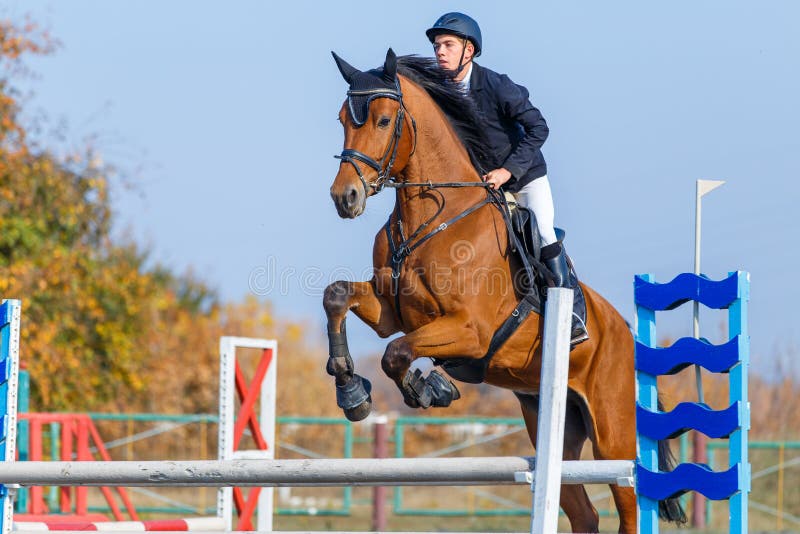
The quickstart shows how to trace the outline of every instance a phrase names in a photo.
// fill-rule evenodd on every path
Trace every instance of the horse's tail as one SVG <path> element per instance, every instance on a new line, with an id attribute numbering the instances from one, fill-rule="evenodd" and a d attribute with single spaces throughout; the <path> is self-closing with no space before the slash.
<path id="1" fill-rule="evenodd" d="M 687 523 L 687 517 L 680 501 L 680 497 L 672 497 L 659 502 L 659 518 L 665 521 L 681 524 Z M 658 445 L 658 459 L 659 471 L 670 471 L 675 468 L 677 463 L 669 445 L 668 440 L 659 440 Z M 663 412 L 663 406 L 660 400 L 658 400 L 658 409 Z"/>

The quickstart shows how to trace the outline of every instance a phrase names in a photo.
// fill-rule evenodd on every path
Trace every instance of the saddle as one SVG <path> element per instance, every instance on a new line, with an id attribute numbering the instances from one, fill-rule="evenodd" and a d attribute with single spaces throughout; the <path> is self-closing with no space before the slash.
<path id="1" fill-rule="evenodd" d="M 530 265 L 535 277 L 535 290 L 529 291 L 520 304 L 527 305 L 526 317 L 531 310 L 543 317 L 543 306 L 547 293 L 547 288 L 555 286 L 554 278 L 541 259 L 542 240 L 534 213 L 527 208 L 518 205 L 512 198 L 506 201 L 508 208 L 506 213 L 509 223 L 509 231 L 514 233 L 509 236 L 513 250 L 521 261 Z M 441 365 L 450 376 L 457 380 L 468 383 L 482 383 L 492 356 L 515 331 L 525 317 L 512 314 L 494 335 L 487 353 L 481 360 L 459 358 L 442 360 L 434 359 L 435 365 Z M 573 314 L 578 316 L 585 324 L 587 319 L 585 298 L 571 260 L 568 255 L 570 285 L 574 290 Z M 563 229 L 555 228 L 557 240 L 563 244 L 565 233 Z M 527 287 L 530 282 L 523 276 L 522 286 Z M 519 304 L 515 312 L 520 309 Z M 519 319 L 514 322 L 513 317 Z"/>
<path id="2" fill-rule="evenodd" d="M 541 258 L 542 240 L 534 213 L 528 208 L 509 203 L 512 228 L 517 238 L 517 242 L 522 245 L 523 250 L 516 250 L 518 255 L 525 254 L 530 264 L 535 267 L 537 286 L 542 295 L 546 297 L 547 288 L 555 286 L 550 272 L 542 263 Z M 575 290 L 574 311 L 585 323 L 586 317 L 585 300 L 582 289 L 578 283 L 578 279 L 571 259 L 567 254 L 567 261 L 570 271 L 570 286 Z M 563 244 L 566 233 L 563 229 L 555 227 L 556 239 Z M 541 310 L 536 308 L 537 313 L 541 314 Z"/>

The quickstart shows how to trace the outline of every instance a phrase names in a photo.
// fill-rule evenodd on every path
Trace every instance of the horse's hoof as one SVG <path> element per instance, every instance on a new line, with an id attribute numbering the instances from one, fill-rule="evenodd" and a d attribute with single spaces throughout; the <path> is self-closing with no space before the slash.
<path id="1" fill-rule="evenodd" d="M 371 397 L 366 400 L 354 408 L 344 409 L 343 411 L 347 419 L 352 422 L 357 422 L 362 420 L 366 418 L 371 412 Z"/>

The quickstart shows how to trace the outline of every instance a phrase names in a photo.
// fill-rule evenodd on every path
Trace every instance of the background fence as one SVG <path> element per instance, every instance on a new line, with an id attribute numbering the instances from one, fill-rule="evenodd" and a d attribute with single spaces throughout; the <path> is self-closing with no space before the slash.
<path id="1" fill-rule="evenodd" d="M 455 417 L 397 417 L 389 419 L 388 456 L 409 457 L 528 455 L 532 450 L 521 418 Z M 217 452 L 217 415 L 111 414 L 91 413 L 91 417 L 110 456 L 117 460 L 211 459 Z M 523 525 L 530 515 L 530 492 L 528 486 L 499 486 L 495 487 L 430 487 L 396 488 L 389 491 L 389 504 L 394 518 L 444 518 L 466 517 L 483 518 L 482 526 L 500 528 L 516 516 Z M 753 482 L 751 501 L 751 529 L 800 530 L 800 441 L 751 441 L 750 448 Z M 372 424 L 355 424 L 337 417 L 278 417 L 276 458 L 300 458 L 373 457 L 376 446 Z M 334 517 L 363 518 L 368 525 L 373 495 L 371 488 L 278 488 L 275 503 L 277 516 L 307 516 L 328 525 Z M 213 515 L 216 510 L 216 490 L 203 488 L 129 488 L 131 498 L 142 517 L 162 517 L 166 515 Z M 61 458 L 60 427 L 55 423 L 43 428 L 41 438 L 42 460 Z M 615 518 L 610 492 L 606 486 L 588 486 L 590 496 L 602 517 Z M 711 440 L 707 444 L 708 463 L 718 469 L 727 464 L 722 442 Z M 726 525 L 727 512 L 725 504 L 706 502 L 710 527 Z M 27 422 L 21 420 L 18 447 L 20 461 L 30 458 L 30 430 Z M 108 507 L 99 491 L 90 490 L 89 512 L 109 513 Z M 54 487 L 43 489 L 49 510 L 59 510 L 60 490 Z M 681 460 L 691 458 L 691 442 L 685 437 L 672 445 Z M 22 491 L 17 506 L 18 511 L 26 510 L 27 491 Z"/>

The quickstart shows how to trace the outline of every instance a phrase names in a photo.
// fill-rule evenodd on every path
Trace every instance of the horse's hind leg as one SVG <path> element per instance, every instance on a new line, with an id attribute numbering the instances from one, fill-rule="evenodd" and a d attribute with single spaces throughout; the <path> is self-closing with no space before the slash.
<path id="1" fill-rule="evenodd" d="M 610 488 L 614 498 L 620 521 L 619 532 L 624 533 L 635 533 L 637 529 L 637 515 L 638 511 L 634 489 L 630 487 L 623 487 L 611 484 Z M 631 459 L 635 457 L 635 450 L 627 443 L 618 436 L 601 431 L 599 431 L 593 446 L 595 459 Z"/>
<path id="2" fill-rule="evenodd" d="M 588 495 L 583 485 L 562 485 L 560 495 L 560 506 L 568 517 L 573 532 L 599 532 L 599 516 Z M 568 399 L 566 409 L 563 460 L 579 460 L 582 448 L 587 438 L 587 429 L 580 407 Z M 538 397 L 530 395 L 517 394 L 521 407 L 526 426 L 531 442 L 535 447 L 537 435 L 538 421 Z"/>
<path id="3" fill-rule="evenodd" d="M 382 337 L 390 335 L 398 330 L 391 308 L 382 298 L 375 293 L 374 286 L 371 282 L 353 282 L 337 281 L 327 287 L 324 294 L 323 303 L 327 318 L 327 330 L 329 342 L 329 359 L 327 365 L 327 373 L 335 377 L 337 403 L 350 421 L 359 421 L 368 416 L 371 410 L 370 383 L 354 372 L 354 365 L 348 349 L 345 325 L 346 313 L 351 310 Z"/>
<path id="4" fill-rule="evenodd" d="M 631 460 L 636 457 L 635 434 L 635 412 L 633 364 L 623 366 L 626 362 L 620 358 L 614 362 L 619 368 L 609 370 L 606 376 L 611 377 L 615 380 L 615 387 L 605 387 L 588 398 L 595 415 L 594 421 L 593 452 L 597 460 Z M 636 497 L 633 488 L 610 485 L 619 516 L 619 532 L 632 533 L 637 532 L 637 512 Z M 605 386 L 609 381 L 597 380 Z"/>

